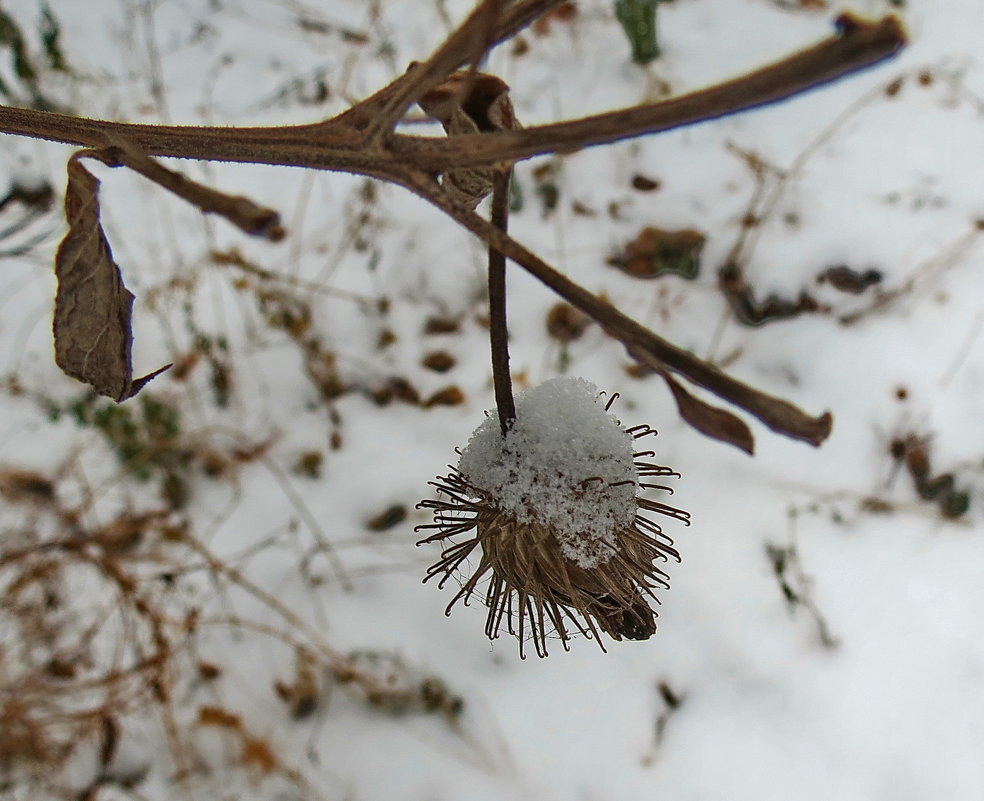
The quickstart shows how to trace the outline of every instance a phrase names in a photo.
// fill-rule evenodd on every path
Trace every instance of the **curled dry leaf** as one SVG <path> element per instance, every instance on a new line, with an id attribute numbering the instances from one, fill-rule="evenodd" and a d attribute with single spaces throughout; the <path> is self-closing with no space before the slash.
<path id="1" fill-rule="evenodd" d="M 132 377 L 131 351 L 132 341 L 131 313 L 134 296 L 124 286 L 119 268 L 113 260 L 111 249 L 101 226 L 98 193 L 100 183 L 79 161 L 91 152 L 83 151 L 72 156 L 68 163 L 68 180 L 65 202 L 65 212 L 69 228 L 57 251 L 55 265 L 57 282 L 53 326 L 56 364 L 68 375 L 90 385 L 100 394 L 121 402 L 135 395 L 147 382 L 170 366 L 163 367 L 141 378 Z"/>
<path id="2" fill-rule="evenodd" d="M 705 436 L 731 444 L 750 455 L 754 455 L 754 438 L 748 426 L 739 418 L 726 410 L 712 406 L 692 395 L 665 371 L 660 371 L 661 377 L 665 380 L 675 399 L 680 415 L 686 422 Z"/>
<path id="3" fill-rule="evenodd" d="M 441 123 L 449 137 L 465 134 L 517 130 L 521 127 L 516 119 L 508 96 L 509 88 L 505 82 L 493 75 L 462 70 L 454 73 L 442 83 L 425 94 L 418 102 L 426 114 Z M 510 169 L 512 165 L 492 165 L 452 169 L 445 173 L 442 184 L 454 201 L 473 209 L 493 190 L 496 174 L 504 169 Z"/>

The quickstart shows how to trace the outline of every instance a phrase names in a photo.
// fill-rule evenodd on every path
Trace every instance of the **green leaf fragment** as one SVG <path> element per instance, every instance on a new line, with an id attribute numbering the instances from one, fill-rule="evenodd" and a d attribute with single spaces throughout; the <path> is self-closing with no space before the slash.
<path id="1" fill-rule="evenodd" d="M 644 66 L 661 56 L 657 39 L 656 10 L 659 0 L 615 0 L 614 9 L 616 17 L 622 26 L 631 45 L 633 62 Z"/>
<path id="2" fill-rule="evenodd" d="M 41 7 L 41 20 L 39 26 L 39 33 L 44 51 L 51 69 L 56 71 L 65 72 L 69 71 L 60 42 L 61 29 L 58 21 L 47 3 L 43 3 Z"/>
<path id="3" fill-rule="evenodd" d="M 518 213 L 523 209 L 524 203 L 524 195 L 521 183 L 514 174 L 509 184 L 509 211 L 512 213 Z"/>

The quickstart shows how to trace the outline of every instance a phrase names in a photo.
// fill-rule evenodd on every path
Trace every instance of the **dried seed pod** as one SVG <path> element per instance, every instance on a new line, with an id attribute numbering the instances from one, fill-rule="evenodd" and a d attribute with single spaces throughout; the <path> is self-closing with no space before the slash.
<path id="1" fill-rule="evenodd" d="M 519 638 L 521 657 L 528 637 L 540 657 L 547 655 L 547 638 L 555 632 L 566 649 L 575 630 L 600 642 L 601 631 L 614 639 L 646 640 L 656 632 L 656 614 L 649 604 L 657 588 L 668 588 L 668 576 L 654 562 L 680 559 L 670 539 L 648 515 L 663 514 L 689 525 L 689 513 L 639 495 L 637 489 L 673 492 L 652 479 L 680 474 L 651 461 L 653 451 L 635 452 L 634 441 L 656 432 L 644 425 L 626 429 L 597 402 L 597 388 L 580 379 L 561 376 L 517 397 L 515 424 L 503 438 L 493 414 L 474 433 L 456 469 L 434 482 L 439 498 L 421 502 L 417 507 L 434 510 L 434 522 L 417 528 L 434 532 L 417 544 L 441 542 L 446 546 L 424 580 L 438 577 L 441 587 L 476 553 L 481 557 L 447 609 L 479 592 L 487 603 L 486 636 L 495 640 L 503 624 Z"/>

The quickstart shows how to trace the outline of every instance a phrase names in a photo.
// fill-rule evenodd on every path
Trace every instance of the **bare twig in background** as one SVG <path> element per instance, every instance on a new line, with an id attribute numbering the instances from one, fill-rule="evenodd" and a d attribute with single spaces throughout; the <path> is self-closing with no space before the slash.
<path id="1" fill-rule="evenodd" d="M 833 633 L 813 594 L 813 581 L 805 572 L 800 557 L 797 533 L 797 528 L 800 510 L 792 506 L 787 512 L 789 537 L 787 546 L 779 545 L 769 542 L 765 542 L 765 553 L 790 613 L 794 613 L 800 608 L 804 609 L 814 621 L 818 640 L 822 647 L 830 649 L 838 647 L 840 641 Z"/>

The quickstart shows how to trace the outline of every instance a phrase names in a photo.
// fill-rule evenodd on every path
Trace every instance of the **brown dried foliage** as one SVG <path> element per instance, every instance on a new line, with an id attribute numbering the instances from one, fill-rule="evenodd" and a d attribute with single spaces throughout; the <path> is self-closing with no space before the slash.
<path id="1" fill-rule="evenodd" d="M 274 689 L 288 703 L 291 719 L 303 719 L 324 704 L 327 680 L 347 686 L 373 706 L 403 704 L 406 711 L 437 712 L 449 717 L 450 701 L 428 701 L 443 684 L 434 676 L 421 676 L 417 685 L 409 677 L 397 685 L 367 669 L 360 657 L 339 653 L 287 607 L 255 585 L 237 569 L 217 558 L 193 533 L 184 517 L 168 507 L 130 509 L 98 523 L 94 496 L 78 490 L 86 481 L 74 458 L 53 476 L 9 466 L 0 469 L 0 490 L 4 498 L 0 558 L 0 795 L 13 787 L 43 797 L 97 797 L 102 786 L 137 787 L 150 763 L 150 753 L 139 769 L 117 767 L 115 756 L 133 721 L 156 716 L 165 734 L 175 777 L 188 780 L 208 767 L 198 749 L 198 728 L 222 729 L 237 748 L 238 767 L 263 774 L 276 773 L 301 786 L 304 778 L 282 760 L 273 745 L 249 731 L 250 711 L 227 708 L 210 700 L 198 704 L 193 721 L 179 708 L 206 685 L 224 681 L 228 654 L 198 656 L 210 641 L 206 629 L 235 627 L 240 635 L 269 638 L 295 653 L 295 676 Z M 212 619 L 198 606 L 201 566 L 207 567 L 209 585 L 224 595 L 234 590 L 252 595 L 283 623 L 281 628 L 244 619 Z M 95 751 L 101 757 L 91 784 L 82 792 L 63 785 L 63 772 L 76 754 Z"/>
<path id="2" fill-rule="evenodd" d="M 56 255 L 55 268 L 58 286 L 55 298 L 54 333 L 56 363 L 67 374 L 89 384 L 99 393 L 120 402 L 132 397 L 146 383 L 166 367 L 134 381 L 132 374 L 131 353 L 132 340 L 131 313 L 134 297 L 126 288 L 101 225 L 98 197 L 99 182 L 80 162 L 81 157 L 89 154 L 84 151 L 69 159 L 65 209 L 69 229 Z"/>

